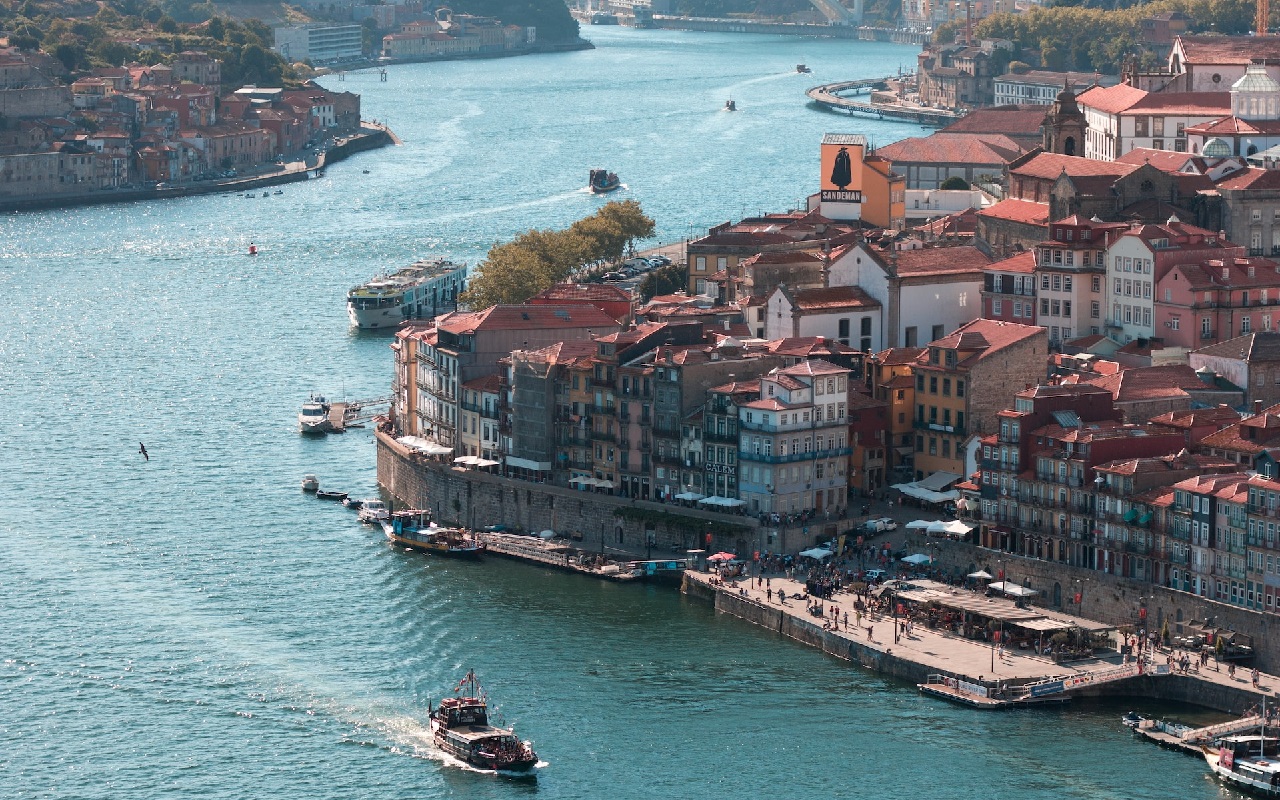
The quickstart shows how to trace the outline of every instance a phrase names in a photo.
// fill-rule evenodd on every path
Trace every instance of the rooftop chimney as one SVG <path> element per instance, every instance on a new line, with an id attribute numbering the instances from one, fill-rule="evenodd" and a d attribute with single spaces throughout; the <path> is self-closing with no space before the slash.
<path id="1" fill-rule="evenodd" d="M 1253 405 L 1253 411 L 1254 415 L 1258 415 L 1262 413 L 1263 405 L 1261 400 L 1254 400 Z"/>

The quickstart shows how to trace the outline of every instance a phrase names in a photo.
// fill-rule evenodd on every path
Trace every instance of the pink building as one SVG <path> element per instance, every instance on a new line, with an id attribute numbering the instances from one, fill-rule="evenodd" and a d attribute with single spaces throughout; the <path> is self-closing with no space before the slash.
<path id="1" fill-rule="evenodd" d="M 1182 347 L 1193 349 L 1252 332 L 1275 330 L 1280 320 L 1280 268 L 1276 261 L 1260 257 L 1206 259 L 1198 263 L 1174 266 L 1156 281 L 1155 324 L 1167 347 Z"/>

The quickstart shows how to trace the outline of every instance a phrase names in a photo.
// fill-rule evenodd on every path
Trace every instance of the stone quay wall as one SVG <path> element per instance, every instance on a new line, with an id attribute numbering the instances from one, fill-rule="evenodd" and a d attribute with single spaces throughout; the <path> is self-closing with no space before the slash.
<path id="1" fill-rule="evenodd" d="M 871 646 L 833 631 L 824 631 L 820 625 L 786 611 L 738 595 L 732 590 L 686 579 L 682 584 L 685 595 L 713 604 L 717 612 L 736 617 L 822 651 L 826 654 L 883 675 L 915 684 L 924 683 L 937 669 L 894 654 L 891 648 L 883 652 Z M 1072 692 L 1072 696 L 1150 698 L 1199 706 L 1231 714 L 1242 714 L 1258 704 L 1258 695 L 1244 683 L 1238 688 L 1202 680 L 1193 675 L 1145 676 Z M 975 681 L 978 676 L 949 673 Z"/>
<path id="2" fill-rule="evenodd" d="M 727 550 L 746 556 L 756 550 L 790 552 L 812 546 L 816 541 L 852 531 L 858 520 L 854 518 L 816 522 L 809 527 L 775 528 L 762 525 L 756 517 L 715 513 L 697 509 L 515 480 L 424 459 L 411 453 L 383 431 L 376 433 L 378 483 L 391 494 L 396 507 L 428 509 L 439 522 L 474 528 L 497 524 L 524 531 L 552 530 L 580 542 L 583 550 L 642 552 L 651 544 L 656 555 L 683 554 L 690 549 Z M 618 517 L 614 511 L 625 508 L 678 515 L 689 523 L 683 525 Z M 741 526 L 731 534 L 715 530 L 716 523 Z M 708 526 L 713 533 L 710 544 L 704 539 Z M 769 544 L 769 535 L 774 534 L 774 545 Z"/>
<path id="3" fill-rule="evenodd" d="M 1170 637 L 1192 634 L 1190 623 L 1205 624 L 1252 636 L 1256 657 L 1252 665 L 1273 674 L 1280 670 L 1280 616 L 1246 609 L 1145 582 L 1058 563 L 1028 558 L 963 542 L 931 540 L 912 535 L 907 538 L 907 550 L 934 555 L 937 566 L 947 573 L 962 576 L 982 568 L 996 577 L 1003 568 L 1006 579 L 1039 591 L 1032 604 L 1119 626 L 1130 625 L 1159 633 L 1167 620 Z M 1076 606 L 1073 598 L 1078 591 L 1082 596 L 1080 605 Z M 1146 607 L 1145 621 L 1139 614 Z"/>

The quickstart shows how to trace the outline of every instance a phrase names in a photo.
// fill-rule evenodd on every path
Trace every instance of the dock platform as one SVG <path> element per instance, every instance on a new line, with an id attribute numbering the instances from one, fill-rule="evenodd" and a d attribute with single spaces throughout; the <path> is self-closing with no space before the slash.
<path id="1" fill-rule="evenodd" d="M 962 114 L 944 109 L 884 103 L 875 103 L 852 99 L 841 95 L 869 92 L 890 78 L 878 79 L 866 79 L 827 84 L 811 88 L 806 93 L 810 100 L 828 110 L 854 114 L 866 114 L 877 117 L 887 117 L 910 120 L 924 125 L 943 126 L 961 118 Z"/>
<path id="2" fill-rule="evenodd" d="M 638 561 L 614 559 L 579 549 L 562 541 L 541 539 L 537 537 L 497 532 L 477 533 L 477 538 L 485 544 L 486 553 L 550 567 L 619 583 L 640 581 L 666 574 L 677 574 L 683 571 L 683 562 L 677 560 L 659 561 Z"/>

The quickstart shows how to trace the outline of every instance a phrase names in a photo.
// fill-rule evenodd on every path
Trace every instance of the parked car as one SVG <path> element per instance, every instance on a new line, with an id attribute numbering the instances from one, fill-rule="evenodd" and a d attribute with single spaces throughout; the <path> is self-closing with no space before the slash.
<path id="1" fill-rule="evenodd" d="M 649 261 L 641 257 L 634 257 L 624 261 L 623 266 L 641 270 L 646 270 L 651 268 Z"/>
<path id="2" fill-rule="evenodd" d="M 649 261 L 656 266 L 664 266 L 672 264 L 671 259 L 664 255 L 659 254 L 649 257 Z"/>
<path id="3" fill-rule="evenodd" d="M 620 272 L 606 272 L 602 277 L 604 281 L 618 281 L 625 280 L 627 276 Z"/>
<path id="4" fill-rule="evenodd" d="M 865 524 L 866 528 L 870 531 L 875 532 L 892 531 L 898 529 L 898 523 L 893 519 L 886 517 L 869 519 Z"/>
<path id="5" fill-rule="evenodd" d="M 871 569 L 865 571 L 863 577 L 865 582 L 874 582 L 882 580 L 885 576 L 885 571 L 880 569 Z"/>

